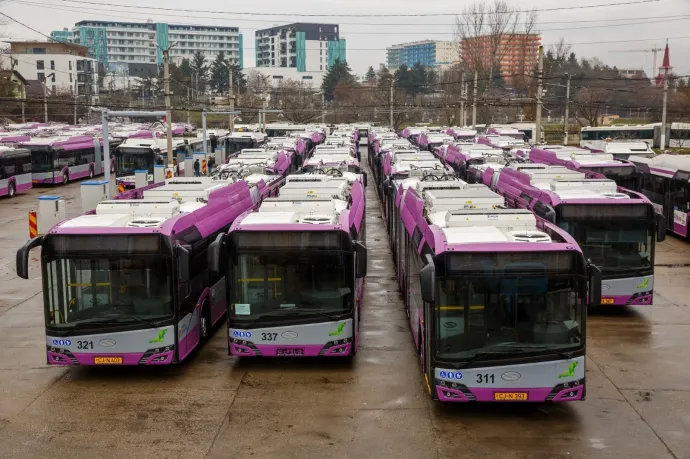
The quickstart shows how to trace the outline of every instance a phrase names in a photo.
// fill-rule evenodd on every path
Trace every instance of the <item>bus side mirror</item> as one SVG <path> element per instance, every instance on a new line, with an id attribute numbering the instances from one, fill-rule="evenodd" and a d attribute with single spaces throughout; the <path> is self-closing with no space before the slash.
<path id="1" fill-rule="evenodd" d="M 602 279 L 602 273 L 600 268 L 595 265 L 588 263 L 587 267 L 589 278 L 589 290 L 588 294 L 589 298 L 589 304 L 594 305 L 601 305 Z"/>
<path id="2" fill-rule="evenodd" d="M 667 226 L 665 217 L 659 213 L 655 213 L 657 224 L 657 242 L 663 242 L 666 237 Z"/>
<path id="3" fill-rule="evenodd" d="M 392 180 L 388 177 L 384 182 L 384 195 L 388 196 L 392 196 L 393 194 L 393 190 L 394 188 L 392 184 Z"/>
<path id="4" fill-rule="evenodd" d="M 32 249 L 38 246 L 42 245 L 43 236 L 39 236 L 29 240 L 17 251 L 16 258 L 16 269 L 18 276 L 24 279 L 28 279 L 29 261 L 29 254 Z"/>
<path id="5" fill-rule="evenodd" d="M 419 274 L 422 300 L 428 303 L 435 303 L 435 267 L 432 256 L 427 254 L 426 259 L 427 264 L 420 270 Z"/>
<path id="6" fill-rule="evenodd" d="M 356 260 L 355 278 L 364 278 L 367 273 L 367 250 L 363 243 L 359 241 L 355 241 L 354 248 Z"/>
<path id="7" fill-rule="evenodd" d="M 207 258 L 208 268 L 210 272 L 217 275 L 221 272 L 222 268 L 221 264 L 222 254 L 223 249 L 224 249 L 227 236 L 226 234 L 219 234 L 213 242 L 209 246 L 207 253 Z"/>
<path id="8" fill-rule="evenodd" d="M 177 255 L 177 275 L 179 283 L 184 283 L 188 281 L 190 277 L 191 261 L 191 249 L 185 246 L 178 245 L 176 249 Z"/>
<path id="9" fill-rule="evenodd" d="M 367 179 L 368 181 L 367 173 L 362 171 L 361 173 L 363 177 L 363 184 L 365 188 L 367 185 Z"/>

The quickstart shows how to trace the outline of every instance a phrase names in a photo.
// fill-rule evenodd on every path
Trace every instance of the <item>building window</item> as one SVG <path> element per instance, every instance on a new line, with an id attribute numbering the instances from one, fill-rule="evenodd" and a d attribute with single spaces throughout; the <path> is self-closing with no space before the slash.
<path id="1" fill-rule="evenodd" d="M 311 76 L 303 76 L 302 79 L 305 80 L 311 80 L 314 78 Z"/>
<path id="2" fill-rule="evenodd" d="M 42 60 L 38 60 L 40 61 L 36 61 L 36 66 L 37 70 L 44 70 L 44 61 Z"/>
<path id="3" fill-rule="evenodd" d="M 69 67 L 70 72 L 73 68 L 73 66 L 72 61 L 70 61 L 68 62 L 69 66 Z"/>
<path id="4" fill-rule="evenodd" d="M 52 89 L 51 91 L 53 95 L 56 95 L 57 94 L 56 89 L 56 85 L 52 85 Z M 53 76 L 53 80 L 54 82 L 54 78 Z"/>
<path id="5" fill-rule="evenodd" d="M 33 54 L 46 54 L 46 48 L 33 48 Z"/>
<path id="6" fill-rule="evenodd" d="M 69 76 L 70 78 L 70 83 L 73 82 L 73 76 L 70 72 Z"/>
<path id="7" fill-rule="evenodd" d="M 37 77 L 40 82 L 44 82 L 45 80 L 45 73 L 37 73 Z"/>
<path id="8" fill-rule="evenodd" d="M 55 61 L 52 61 L 51 59 L 51 70 L 55 70 Z"/>

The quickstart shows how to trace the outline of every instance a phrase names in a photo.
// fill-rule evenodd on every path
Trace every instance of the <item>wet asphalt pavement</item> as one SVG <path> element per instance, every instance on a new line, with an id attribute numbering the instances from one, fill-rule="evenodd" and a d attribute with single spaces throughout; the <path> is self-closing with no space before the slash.
<path id="1" fill-rule="evenodd" d="M 72 183 L 64 187 L 34 189 L 13 199 L 0 199 L 0 457 L 15 458 L 276 458 L 415 458 L 690 458 L 690 287 L 690 244 L 670 236 L 657 250 L 654 306 L 592 312 L 588 318 L 587 401 L 573 404 L 496 404 L 443 406 L 428 400 L 394 275 L 388 243 L 374 188 L 367 190 L 367 229 L 369 266 L 362 322 L 362 346 L 354 361 L 326 360 L 240 360 L 227 356 L 224 324 L 190 362 L 170 368 L 58 368 L 45 365 L 44 321 L 37 250 L 33 252 L 31 280 L 18 279 L 14 270 L 16 249 L 28 238 L 28 211 L 36 208 L 39 194 L 58 194 L 67 200 L 68 215 L 80 214 L 79 183 Z"/>

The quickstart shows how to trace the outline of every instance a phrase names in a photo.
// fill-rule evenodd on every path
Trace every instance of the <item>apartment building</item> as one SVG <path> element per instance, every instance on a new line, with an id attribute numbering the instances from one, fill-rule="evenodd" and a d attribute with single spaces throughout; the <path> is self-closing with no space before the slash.
<path id="1" fill-rule="evenodd" d="M 172 44 L 176 45 L 169 50 L 172 58 L 190 58 L 197 52 L 201 52 L 210 63 L 220 52 L 242 66 L 242 37 L 237 27 L 204 26 L 147 22 L 143 23 L 99 21 L 83 21 L 76 23 L 72 31 L 74 41 L 88 48 L 91 55 L 109 71 L 124 69 L 130 64 L 140 65 L 144 64 L 157 66 L 163 62 L 162 51 Z M 61 32 L 53 32 L 58 37 Z"/>
<path id="2" fill-rule="evenodd" d="M 52 31 L 50 35 L 51 40 L 58 42 L 64 42 L 73 43 L 74 39 L 73 33 L 65 27 L 62 31 Z"/>
<path id="3" fill-rule="evenodd" d="M 396 69 L 403 65 L 411 67 L 418 63 L 428 67 L 444 68 L 452 65 L 458 62 L 457 50 L 453 42 L 449 41 L 423 40 L 409 43 L 397 44 L 387 48 L 387 65 L 389 69 Z"/>
<path id="4" fill-rule="evenodd" d="M 538 61 L 538 49 L 541 43 L 541 36 L 537 34 L 506 34 L 499 37 L 489 35 L 466 38 L 460 41 L 460 59 L 471 69 L 477 68 L 488 69 L 493 65 L 498 67 L 507 84 L 512 84 L 516 79 L 532 73 Z"/>
<path id="5" fill-rule="evenodd" d="M 336 59 L 346 62 L 346 40 L 339 37 L 339 25 L 335 24 L 307 23 L 294 23 L 255 31 L 256 67 L 273 67 L 296 68 L 298 72 L 326 72 Z"/>
<path id="6" fill-rule="evenodd" d="M 14 41 L 10 43 L 12 54 L 16 61 L 15 69 L 28 81 L 38 81 L 46 85 L 46 90 L 51 94 L 69 93 L 74 95 L 75 89 L 79 95 L 98 96 L 98 63 L 95 59 L 88 57 L 88 49 L 81 45 L 60 42 Z"/>

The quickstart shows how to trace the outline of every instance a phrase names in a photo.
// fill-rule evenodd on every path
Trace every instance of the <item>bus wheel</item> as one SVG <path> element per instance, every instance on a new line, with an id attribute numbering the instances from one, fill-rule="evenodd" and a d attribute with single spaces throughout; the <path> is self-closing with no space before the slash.
<path id="1" fill-rule="evenodd" d="M 68 174 L 66 171 L 64 174 L 63 172 L 63 183 L 64 185 L 68 184 L 69 179 Z"/>
<path id="2" fill-rule="evenodd" d="M 8 188 L 8 197 L 14 197 L 16 193 L 15 185 L 14 182 L 10 182 Z"/>
<path id="3" fill-rule="evenodd" d="M 200 337 L 201 341 L 206 341 L 209 337 L 209 333 L 210 321 L 208 318 L 208 312 L 206 306 L 204 305 L 201 310 L 200 325 Z"/>
<path id="4" fill-rule="evenodd" d="M 92 179 L 94 177 L 94 173 L 93 168 L 90 168 L 89 171 L 89 179 Z"/>

